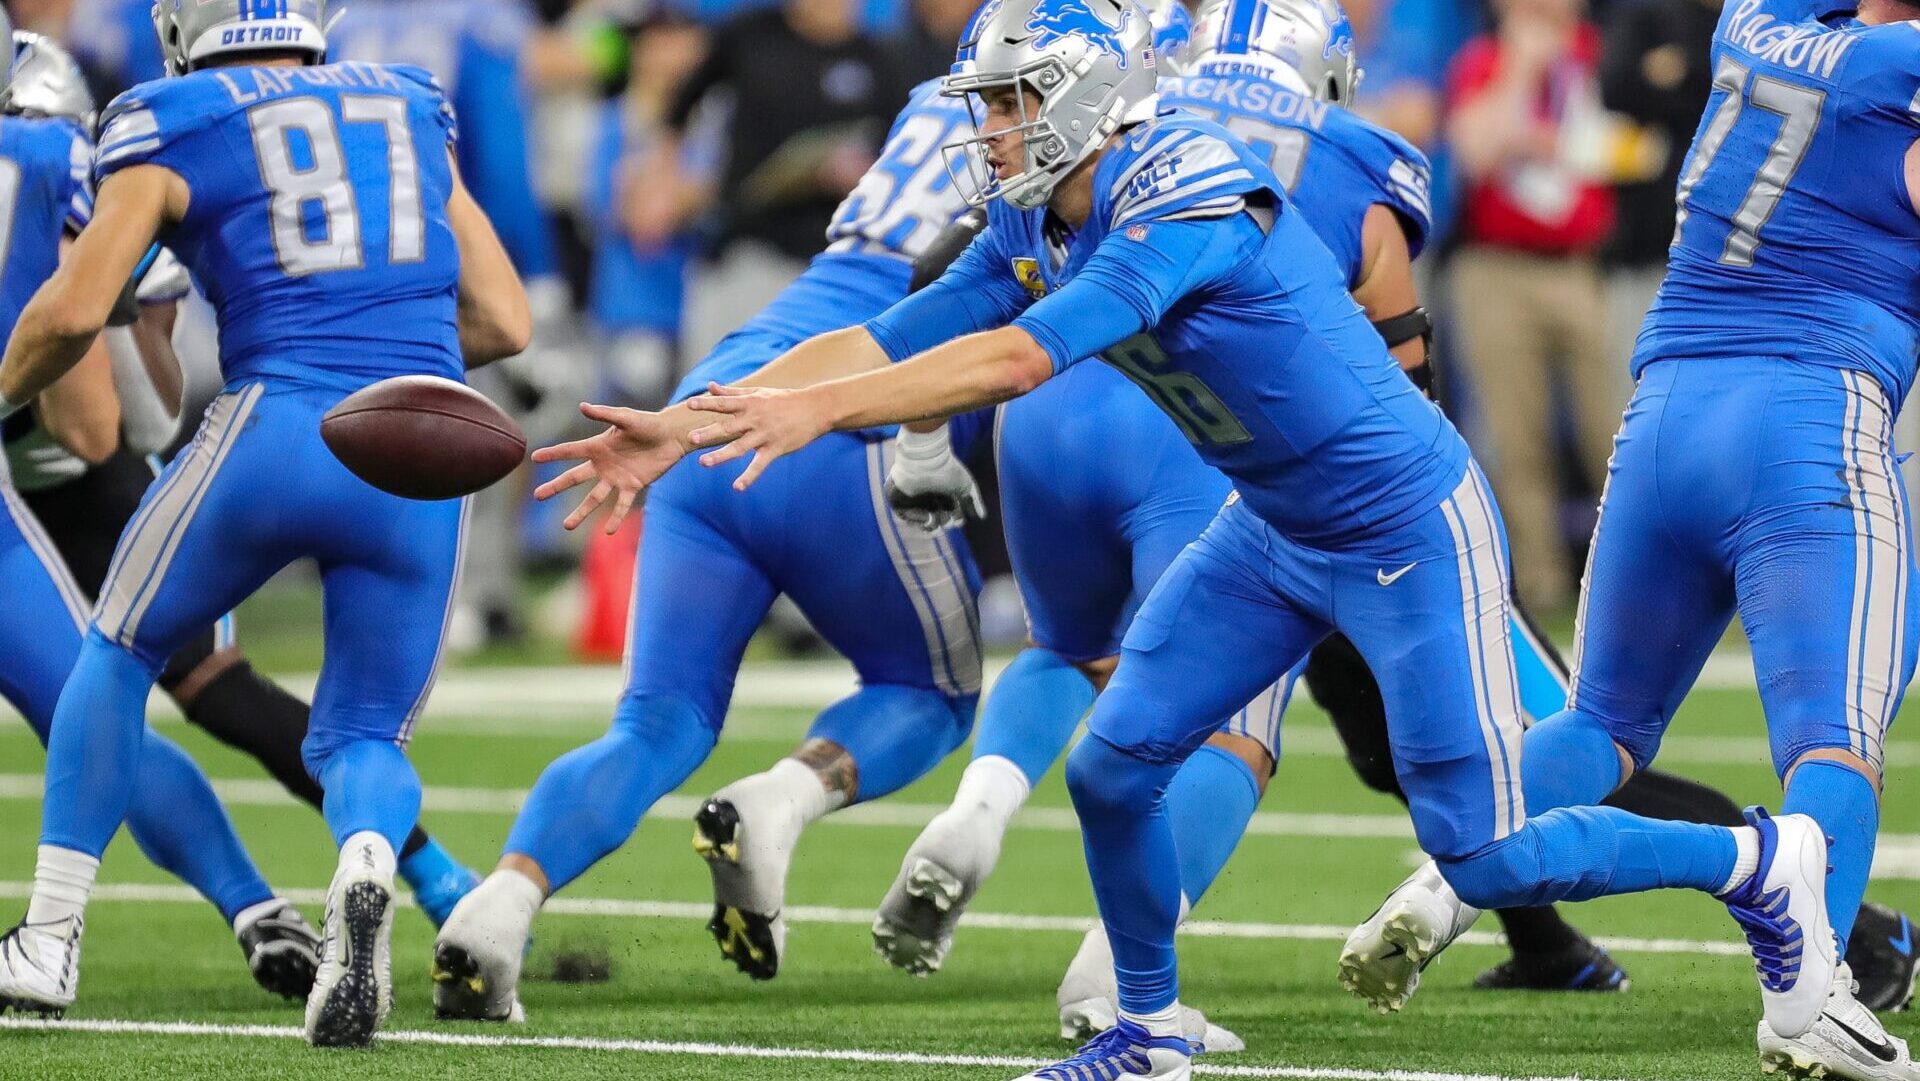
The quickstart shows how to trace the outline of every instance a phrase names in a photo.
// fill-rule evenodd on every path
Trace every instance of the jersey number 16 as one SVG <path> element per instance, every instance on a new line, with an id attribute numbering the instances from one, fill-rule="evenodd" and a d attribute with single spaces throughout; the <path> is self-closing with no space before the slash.
<path id="1" fill-rule="evenodd" d="M 263 181 L 271 193 L 271 235 L 280 266 L 290 276 L 365 267 L 366 261 L 355 185 L 347 175 L 345 155 L 333 112 L 317 97 L 295 97 L 256 107 L 247 115 Z M 378 124 L 384 128 L 389 178 L 387 263 L 396 264 L 419 262 L 425 257 L 425 227 L 417 156 L 403 98 L 350 94 L 340 99 L 340 118 L 347 124 Z M 295 161 L 295 136 L 306 146 L 305 162 Z M 310 209 L 319 209 L 320 230 L 309 228 Z"/>

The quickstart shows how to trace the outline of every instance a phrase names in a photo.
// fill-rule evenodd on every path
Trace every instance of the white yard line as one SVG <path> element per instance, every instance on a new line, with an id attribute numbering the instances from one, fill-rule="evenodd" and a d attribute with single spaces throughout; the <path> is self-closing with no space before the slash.
<path id="1" fill-rule="evenodd" d="M 378 1042 L 466 1048 L 560 1050 L 788 1061 L 805 1061 L 1014 1070 L 1028 1070 L 1050 1061 L 1025 1057 L 868 1051 L 851 1049 L 791 1048 L 752 1045 L 583 1037 L 488 1035 L 455 1032 L 406 1030 L 380 1033 Z M 294 1027 L 79 1019 L 53 1022 L 17 1017 L 0 1017 L 0 1029 L 37 1032 L 70 1031 L 122 1035 L 247 1038 L 291 1040 L 304 1038 L 301 1030 Z M 1583 1081 L 1577 1078 L 1515 1078 L 1499 1075 L 1396 1070 L 1382 1071 L 1336 1067 L 1238 1066 L 1201 1061 L 1193 1071 L 1202 1076 L 1284 1079 L 1295 1081 Z"/>
<path id="2" fill-rule="evenodd" d="M 712 906 L 706 903 L 566 897 L 551 898 L 541 911 L 555 915 L 707 921 L 712 915 Z M 1190 937 L 1246 940 L 1343 942 L 1351 931 L 1351 926 L 1191 920 L 1182 926 L 1181 933 Z M 964 927 L 983 930 L 1084 934 L 1094 922 L 1086 917 L 988 913 L 974 911 L 962 918 Z M 1746 946 L 1733 942 L 1604 937 L 1597 940 L 1608 949 L 1616 952 L 1746 957 Z M 204 903 L 198 893 L 183 885 L 141 884 L 103 884 L 93 893 L 97 900 L 136 903 Z M 869 927 L 873 921 L 873 910 L 816 906 L 790 906 L 784 910 L 790 923 Z M 297 904 L 318 907 L 325 903 L 323 888 L 280 890 L 282 896 Z M 31 882 L 0 882 L 0 899 L 25 899 L 31 894 Z M 1470 931 L 1459 940 L 1468 945 L 1493 946 L 1502 944 L 1498 935 Z M 412 906 L 411 898 L 403 898 L 402 906 Z"/>
<path id="3" fill-rule="evenodd" d="M 1405 815 L 1257 812 L 1248 824 L 1248 835 L 1285 838 L 1379 839 L 1412 842 L 1413 830 Z M 524 789 L 429 786 L 424 789 L 423 811 L 438 814 L 515 814 L 528 795 Z M 879 801 L 854 807 L 821 820 L 825 825 L 854 827 L 919 828 L 945 809 L 944 805 Z M 1880 880 L 1920 880 L 1920 835 L 1883 833 L 1879 838 L 1872 875 Z M 213 779 L 215 791 L 227 805 L 238 807 L 283 807 L 298 803 L 276 783 L 267 780 Z M 1078 820 L 1070 808 L 1026 807 L 1014 818 L 1014 828 L 1060 833 L 1078 833 Z M 0 800 L 39 800 L 43 780 L 38 774 L 0 774 Z M 701 797 L 675 794 L 661 798 L 647 815 L 651 819 L 691 819 L 701 804 Z"/>

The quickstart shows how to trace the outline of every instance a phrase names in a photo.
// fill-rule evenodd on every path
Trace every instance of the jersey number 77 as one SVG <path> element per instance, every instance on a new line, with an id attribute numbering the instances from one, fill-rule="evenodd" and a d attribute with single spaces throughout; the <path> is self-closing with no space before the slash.
<path id="1" fill-rule="evenodd" d="M 1730 220 L 1732 227 L 1718 261 L 1724 265 L 1744 268 L 1753 266 L 1761 241 L 1760 236 L 1806 157 L 1819 127 L 1827 93 L 1764 75 L 1754 77 L 1747 66 L 1730 57 L 1723 57 L 1715 70 L 1713 88 L 1724 95 L 1708 122 L 1678 189 L 1679 212 L 1675 238 L 1677 244 L 1688 217 L 1687 202 L 1708 174 L 1727 140 L 1748 107 L 1779 117 L 1778 133 Z"/>

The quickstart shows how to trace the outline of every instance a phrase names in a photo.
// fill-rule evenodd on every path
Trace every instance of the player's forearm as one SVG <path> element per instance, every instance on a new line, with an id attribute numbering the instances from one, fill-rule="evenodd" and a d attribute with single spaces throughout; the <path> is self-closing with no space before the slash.
<path id="1" fill-rule="evenodd" d="M 91 319 L 86 305 L 68 302 L 50 287 L 43 287 L 25 307 L 0 363 L 0 411 L 9 412 L 34 400 L 83 360 L 104 322 L 105 311 Z"/>
<path id="2" fill-rule="evenodd" d="M 37 400 L 39 415 L 49 434 L 69 452 L 89 464 L 99 465 L 119 448 L 122 416 L 118 397 L 114 387 L 111 361 L 102 342 L 98 338 L 75 369 L 53 383 Z"/>
<path id="3" fill-rule="evenodd" d="M 790 350 L 740 381 L 739 385 L 784 389 L 798 389 L 889 367 L 889 357 L 864 327 L 856 326 L 816 336 Z"/>
<path id="4" fill-rule="evenodd" d="M 1019 397 L 1038 386 L 1053 374 L 1051 359 L 1031 335 L 1017 328 L 1005 328 L 966 336 L 904 362 L 858 376 L 819 385 L 810 392 L 818 394 L 835 429 L 846 430 L 941 419 Z"/>

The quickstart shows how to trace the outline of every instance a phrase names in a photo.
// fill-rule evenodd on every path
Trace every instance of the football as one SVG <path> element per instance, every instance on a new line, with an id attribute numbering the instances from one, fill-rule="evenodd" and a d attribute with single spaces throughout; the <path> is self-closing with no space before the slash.
<path id="1" fill-rule="evenodd" d="M 506 476 L 526 458 L 526 438 L 514 421 L 484 395 L 456 381 L 433 376 L 411 375 L 382 380 L 353 393 L 326 413 L 321 422 L 322 441 L 353 474 L 381 490 L 410 499 L 435 500 L 455 498 L 478 492 Z"/>

